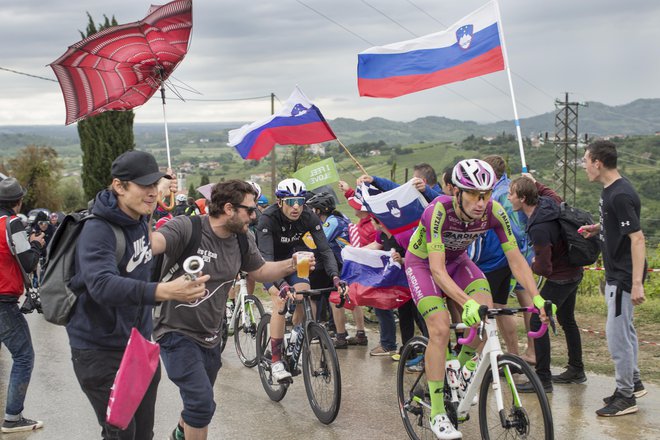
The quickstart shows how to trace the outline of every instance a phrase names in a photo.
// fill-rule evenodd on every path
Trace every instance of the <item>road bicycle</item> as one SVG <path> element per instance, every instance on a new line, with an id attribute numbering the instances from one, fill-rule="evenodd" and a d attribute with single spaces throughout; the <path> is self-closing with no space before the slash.
<path id="1" fill-rule="evenodd" d="M 461 344 L 469 344 L 478 333 L 482 340 L 485 333 L 487 339 L 475 372 L 463 396 L 459 398 L 460 371 L 448 356 L 445 378 L 444 396 L 446 413 L 455 427 L 469 419 L 469 412 L 474 401 L 478 395 L 478 412 L 481 438 L 487 440 L 493 438 L 554 439 L 554 431 L 552 414 L 544 389 L 538 377 L 529 365 L 519 357 L 502 351 L 494 318 L 499 315 L 511 315 L 521 312 L 539 312 L 536 308 L 515 308 L 489 309 L 482 305 L 479 311 L 482 320 L 478 328 L 471 328 L 468 338 L 457 340 Z M 429 421 L 431 406 L 427 380 L 422 362 L 416 372 L 409 366 L 423 358 L 428 342 L 428 338 L 416 336 L 407 343 L 402 351 L 397 373 L 397 393 L 401 418 L 411 440 L 436 439 L 430 428 Z M 516 383 L 528 382 L 532 384 L 534 393 L 522 394 L 516 390 Z M 537 338 L 543 335 L 547 329 L 545 322 L 538 331 L 527 333 L 530 337 Z M 450 326 L 459 330 L 470 328 L 461 323 Z M 547 300 L 545 309 L 551 313 L 551 303 Z M 551 327 L 555 330 L 554 320 L 550 318 Z"/>
<path id="2" fill-rule="evenodd" d="M 302 372 L 307 396 L 311 407 L 318 420 L 327 425 L 334 421 L 340 409 L 341 395 L 341 378 L 339 362 L 333 342 L 324 326 L 314 320 L 311 307 L 311 298 L 335 290 L 334 288 L 295 291 L 296 297 L 300 295 L 303 299 L 287 300 L 287 306 L 291 301 L 304 306 L 304 318 L 302 323 L 294 327 L 296 331 L 291 332 L 291 325 L 286 324 L 282 360 L 293 378 L 301 373 L 299 361 L 302 355 Z M 280 384 L 272 379 L 271 362 L 270 314 L 265 314 L 259 324 L 257 331 L 257 347 L 259 354 L 258 370 L 263 387 L 270 399 L 277 402 L 283 399 L 293 379 Z M 277 313 L 283 314 L 287 307 L 283 310 Z"/>
<path id="3" fill-rule="evenodd" d="M 258 324 L 264 315 L 264 308 L 258 297 L 248 294 L 247 285 L 247 273 L 241 271 L 234 285 L 234 289 L 237 291 L 233 309 L 227 308 L 222 331 L 222 342 L 221 350 L 223 352 L 228 338 L 233 335 L 236 352 L 241 363 L 247 367 L 251 368 L 257 365 L 258 361 L 258 357 L 256 337 Z"/>

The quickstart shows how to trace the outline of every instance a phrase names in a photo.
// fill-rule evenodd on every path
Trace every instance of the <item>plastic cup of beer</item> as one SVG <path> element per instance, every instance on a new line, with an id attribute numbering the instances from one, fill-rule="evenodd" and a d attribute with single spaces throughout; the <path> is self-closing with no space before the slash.
<path id="1" fill-rule="evenodd" d="M 297 276 L 300 278 L 309 278 L 310 266 L 310 260 L 314 253 L 308 252 L 296 252 L 297 260 Z"/>

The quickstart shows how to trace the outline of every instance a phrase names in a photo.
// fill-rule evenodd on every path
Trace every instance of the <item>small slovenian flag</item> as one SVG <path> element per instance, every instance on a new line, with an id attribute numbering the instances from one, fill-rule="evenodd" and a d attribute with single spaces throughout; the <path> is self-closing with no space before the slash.
<path id="1" fill-rule="evenodd" d="M 505 69 L 498 25 L 496 2 L 490 2 L 459 21 L 444 31 L 405 41 L 367 49 L 358 55 L 358 87 L 360 96 L 391 98 L 483 75 Z"/>
<path id="2" fill-rule="evenodd" d="M 429 204 L 422 195 L 413 185 L 412 180 L 404 184 L 391 190 L 373 195 L 369 193 L 366 185 L 362 184 L 360 193 L 364 204 L 371 213 L 394 235 L 407 231 L 417 226 L 425 208 Z"/>
<path id="3" fill-rule="evenodd" d="M 228 145 L 235 147 L 243 159 L 259 160 L 268 154 L 276 144 L 283 145 L 305 145 L 329 141 L 337 138 L 318 108 L 308 99 L 297 86 L 281 110 L 268 118 L 245 125 L 228 133 L 229 140 Z"/>

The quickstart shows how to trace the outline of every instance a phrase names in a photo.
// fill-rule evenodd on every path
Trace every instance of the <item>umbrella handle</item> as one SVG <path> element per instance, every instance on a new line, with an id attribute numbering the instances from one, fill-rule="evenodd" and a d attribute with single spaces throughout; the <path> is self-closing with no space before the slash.
<path id="1" fill-rule="evenodd" d="M 170 198 L 169 205 L 167 205 L 162 201 L 162 197 L 159 197 L 157 202 L 159 206 L 163 209 L 167 211 L 171 211 L 174 209 L 175 205 L 175 194 L 172 192 L 170 192 Z"/>

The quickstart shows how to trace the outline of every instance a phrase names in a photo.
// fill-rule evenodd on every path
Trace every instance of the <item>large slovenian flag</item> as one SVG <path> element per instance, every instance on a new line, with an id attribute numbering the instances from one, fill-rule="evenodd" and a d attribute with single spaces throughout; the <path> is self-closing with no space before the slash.
<path id="1" fill-rule="evenodd" d="M 360 96 L 391 98 L 491 73 L 505 68 L 498 26 L 498 16 L 495 2 L 490 2 L 459 21 L 444 31 L 405 41 L 368 49 L 358 54 L 358 87 Z"/>
<path id="2" fill-rule="evenodd" d="M 318 108 L 308 99 L 297 86 L 281 110 L 268 118 L 245 125 L 228 133 L 229 140 L 228 145 L 235 147 L 243 159 L 259 160 L 268 154 L 276 144 L 285 145 L 305 145 L 329 141 L 337 138 Z"/>
<path id="3" fill-rule="evenodd" d="M 359 194 L 364 204 L 371 213 L 389 230 L 392 235 L 396 235 L 409 230 L 417 226 L 426 206 L 429 204 L 421 193 L 415 188 L 411 180 L 404 184 L 398 187 L 388 191 L 372 195 L 363 183 Z"/>
<path id="4" fill-rule="evenodd" d="M 363 248 L 345 247 L 342 251 L 343 264 L 341 278 L 349 284 L 349 296 L 354 304 L 361 306 L 370 306 L 385 309 L 392 309 L 400 307 L 411 298 L 408 282 L 404 271 L 400 264 L 394 262 L 389 251 L 383 251 Z"/>

